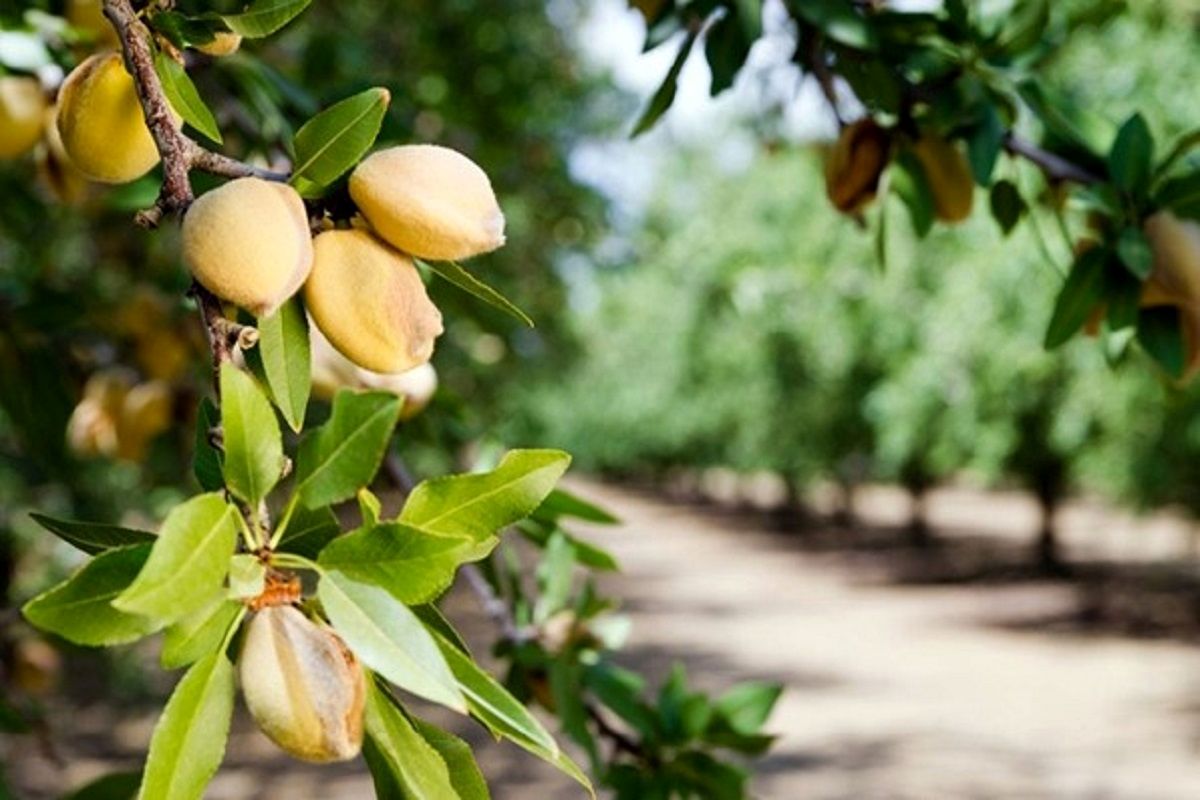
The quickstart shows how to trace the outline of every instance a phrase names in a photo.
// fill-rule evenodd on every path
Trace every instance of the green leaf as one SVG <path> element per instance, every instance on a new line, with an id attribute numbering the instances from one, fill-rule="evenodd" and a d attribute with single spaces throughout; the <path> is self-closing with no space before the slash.
<path id="1" fill-rule="evenodd" d="M 1180 312 L 1176 307 L 1163 306 L 1143 309 L 1138 317 L 1137 340 L 1142 347 L 1162 368 L 1170 376 L 1177 379 L 1182 377 L 1187 366 L 1186 351 L 1181 324 Z"/>
<path id="2" fill-rule="evenodd" d="M 401 602 L 411 605 L 425 603 L 435 598 L 448 588 L 458 567 L 471 557 L 474 545 L 471 539 L 432 533 L 396 522 L 365 527 L 331 542 L 320 554 L 319 563 L 328 569 L 336 570 L 352 579 L 384 588 Z"/>
<path id="3" fill-rule="evenodd" d="M 337 518 L 328 506 L 312 509 L 298 508 L 294 513 L 285 532 L 278 544 L 277 549 L 284 552 L 295 553 L 311 559 L 316 559 L 323 549 L 340 534 L 340 527 Z"/>
<path id="4" fill-rule="evenodd" d="M 247 38 L 262 38 L 270 35 L 283 27 L 307 8 L 312 0 L 256 0 L 241 14 L 222 15 L 222 19 L 231 30 Z"/>
<path id="5" fill-rule="evenodd" d="M 399 416 L 402 400 L 394 394 L 379 392 L 357 392 L 342 390 L 335 396 L 329 421 L 302 441 L 298 458 L 296 491 L 303 506 L 310 509 L 349 499 L 362 487 L 370 483 L 378 469 Z"/>
<path id="6" fill-rule="evenodd" d="M 999 180 L 992 186 L 989 196 L 991 212 L 1001 230 L 1006 236 L 1011 233 L 1027 210 L 1027 206 L 1018 189 L 1010 180 Z"/>
<path id="7" fill-rule="evenodd" d="M 224 437 L 224 477 L 230 492 L 253 509 L 265 498 L 281 477 L 284 464 L 282 441 L 277 422 L 269 402 L 252 376 L 230 364 L 222 364 L 220 375 L 221 401 Z"/>
<path id="8" fill-rule="evenodd" d="M 534 327 L 534 321 L 519 308 L 500 293 L 477 278 L 460 265 L 453 262 L 422 262 L 421 263 L 438 276 L 486 303 L 511 315 L 527 326 Z"/>
<path id="9" fill-rule="evenodd" d="M 323 574 L 318 587 L 318 595 L 333 626 L 365 665 L 393 683 L 409 692 L 465 713 L 467 706 L 434 639 L 411 610 L 382 589 L 357 582 L 334 570 Z"/>
<path id="10" fill-rule="evenodd" d="M 379 133 L 386 110 L 390 102 L 390 93 L 384 88 L 373 88 L 341 101 L 316 115 L 302 126 L 296 134 L 294 142 L 295 164 L 291 181 L 301 195 L 308 198 L 319 197 L 324 189 L 357 164 L 370 149 Z"/>
<path id="11" fill-rule="evenodd" d="M 933 198 L 923 170 L 912 151 L 903 150 L 894 160 L 889 171 L 889 185 L 905 204 L 909 211 L 914 231 L 919 238 L 926 236 L 932 228 L 935 217 Z"/>
<path id="12" fill-rule="evenodd" d="M 632 131 L 631 138 L 635 138 L 653 127 L 673 103 L 677 92 L 678 79 L 698 36 L 698 29 L 690 31 L 682 43 L 674 61 L 664 79 L 640 117 Z"/>
<path id="13" fill-rule="evenodd" d="M 575 562 L 575 550 L 570 541 L 561 532 L 555 532 L 549 539 L 542 558 L 537 567 L 537 579 L 540 592 L 534 608 L 533 619 L 535 624 L 542 624 L 552 615 L 565 607 L 568 603 L 573 582 Z"/>
<path id="14" fill-rule="evenodd" d="M 1123 124 L 1116 136 L 1108 157 L 1109 172 L 1115 184 L 1124 191 L 1134 193 L 1142 193 L 1146 190 L 1153 168 L 1154 141 L 1146 121 L 1139 113 L 1132 116 Z"/>
<path id="15" fill-rule="evenodd" d="M 877 41 L 875 32 L 865 18 L 854 10 L 852 5 L 841 0 L 805 0 L 792 4 L 792 11 L 816 27 L 832 40 L 856 49 L 869 51 L 876 48 Z"/>
<path id="16" fill-rule="evenodd" d="M 1200 169 L 1171 179 L 1163 183 L 1155 193 L 1154 202 L 1156 206 L 1170 209 L 1180 216 L 1200 220 Z"/>
<path id="17" fill-rule="evenodd" d="M 442 758 L 447 765 L 452 786 L 461 800 L 490 800 L 490 794 L 486 782 L 470 747 L 466 742 L 449 732 L 410 714 L 409 719 L 422 737 Z"/>
<path id="18" fill-rule="evenodd" d="M 575 763 L 562 753 L 552 737 L 530 711 L 464 653 L 447 640 L 437 635 L 438 644 L 466 698 L 471 714 L 496 735 L 509 739 L 528 751 L 557 767 L 592 792 L 590 782 Z"/>
<path id="19" fill-rule="evenodd" d="M 979 186 L 984 187 L 991 185 L 992 175 L 1003 145 L 1005 132 L 1003 124 L 994 106 L 989 104 L 984 106 L 982 118 L 972 131 L 966 141 L 968 159 L 974 179 Z"/>
<path id="20" fill-rule="evenodd" d="M 1104 248 L 1096 247 L 1085 252 L 1077 259 L 1060 290 L 1045 337 L 1044 346 L 1048 349 L 1056 348 L 1071 338 L 1085 323 L 1092 312 L 1103 298 L 1103 293 L 1108 252 Z"/>
<path id="21" fill-rule="evenodd" d="M 450 476 L 424 481 L 415 488 L 402 510 L 398 521 L 436 533 L 466 536 L 481 543 L 503 528 L 525 518 L 541 505 L 569 466 L 571 456 L 558 450 L 513 450 L 506 455 L 495 470 L 485 473 Z"/>
<path id="22" fill-rule="evenodd" d="M 164 522 L 147 562 L 131 585 L 112 602 L 119 610 L 142 615 L 163 624 L 171 624 L 206 606 L 215 597 L 223 593 L 223 584 L 237 537 L 235 510 L 216 492 L 193 498 L 172 510 Z"/>
<path id="23" fill-rule="evenodd" d="M 125 772 L 105 775 L 90 782 L 63 797 L 62 800 L 132 800 L 136 797 L 143 775 L 139 772 Z"/>
<path id="24" fill-rule="evenodd" d="M 307 319 L 298 299 L 294 298 L 284 304 L 271 316 L 258 319 L 259 340 L 256 346 L 245 353 L 247 363 L 264 377 L 271 398 L 292 430 L 298 432 L 302 429 L 311 388 L 311 353 Z"/>
<path id="25" fill-rule="evenodd" d="M 715 710 L 730 726 L 736 732 L 746 735 L 758 734 L 765 723 L 782 692 L 782 688 L 779 684 L 752 682 L 738 685 L 717 699 L 714 705 Z"/>
<path id="26" fill-rule="evenodd" d="M 446 800 L 459 797 L 452 784 L 447 764 L 438 753 L 418 732 L 404 713 L 372 681 L 368 688 L 365 715 L 365 728 L 372 747 L 368 761 L 373 773 L 382 768 L 391 777 L 399 791 L 398 797 L 408 800 Z"/>
<path id="27" fill-rule="evenodd" d="M 204 491 L 218 491 L 224 489 L 223 462 L 223 454 L 210 442 L 210 432 L 219 426 L 220 420 L 217 408 L 210 398 L 205 397 L 201 402 L 198 410 L 194 443 L 193 470 L 199 484 Z"/>
<path id="28" fill-rule="evenodd" d="M 573 518 L 593 523 L 610 525 L 619 524 L 620 520 L 608 511 L 562 488 L 554 488 L 543 502 L 532 514 L 534 518 L 550 522 L 554 522 L 563 517 Z"/>
<path id="29" fill-rule="evenodd" d="M 177 686 L 155 728 L 151 741 L 139 797 L 178 800 L 199 800 L 223 759 L 233 707 L 235 685 L 233 666 L 222 651 L 214 653 L 191 667 Z"/>
<path id="30" fill-rule="evenodd" d="M 735 12 L 728 12 L 709 27 L 705 40 L 705 55 L 710 67 L 711 76 L 710 94 L 714 97 L 732 86 L 737 75 L 748 57 L 754 39 L 747 36 Z"/>
<path id="31" fill-rule="evenodd" d="M 245 605 L 222 597 L 215 600 L 204 608 L 186 617 L 166 629 L 160 659 L 161 666 L 165 669 L 175 669 L 189 665 L 214 653 L 224 641 L 229 629 L 245 614 Z"/>
<path id="32" fill-rule="evenodd" d="M 132 642 L 157 630 L 159 625 L 144 616 L 126 613 L 113 607 L 111 601 L 129 586 L 145 563 L 151 552 L 151 545 L 143 544 L 108 550 L 95 557 L 69 579 L 30 600 L 21 610 L 25 618 L 37 628 L 57 635 L 76 644 L 88 646 L 109 646 Z"/>
<path id="33" fill-rule="evenodd" d="M 91 555 L 95 555 L 114 548 L 138 544 L 151 543 L 157 538 L 153 533 L 106 524 L 61 520 L 30 511 L 30 516 L 42 527 L 80 550 Z"/>
<path id="34" fill-rule="evenodd" d="M 167 99 L 174 110 L 193 128 L 217 144 L 223 143 L 219 127 L 212 113 L 203 100 L 184 67 L 160 50 L 156 50 L 154 56 L 154 66 Z"/>
<path id="35" fill-rule="evenodd" d="M 1149 241 L 1139 227 L 1128 227 L 1121 232 L 1117 244 L 1117 253 L 1121 261 L 1135 277 L 1141 280 L 1147 279 L 1151 274 L 1153 267 L 1153 254 Z"/>

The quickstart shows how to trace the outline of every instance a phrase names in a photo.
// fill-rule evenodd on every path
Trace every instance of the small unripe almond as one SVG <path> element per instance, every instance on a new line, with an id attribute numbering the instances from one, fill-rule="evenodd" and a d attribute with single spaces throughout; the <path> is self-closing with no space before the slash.
<path id="1" fill-rule="evenodd" d="M 435 340 L 443 331 L 441 314 L 428 297 L 421 277 L 411 259 L 375 239 L 371 234 L 361 230 L 332 230 L 318 235 L 314 243 L 315 257 L 312 272 L 305 287 L 306 306 L 314 322 L 335 348 L 353 363 L 367 370 L 380 373 L 400 373 L 427 362 L 432 354 Z"/>
<path id="2" fill-rule="evenodd" d="M 466 156 L 448 148 L 431 145 L 408 145 L 381 150 L 364 159 L 352 173 L 349 183 L 350 194 L 356 205 L 380 237 L 398 249 L 415 257 L 432 260 L 459 260 L 494 250 L 504 245 L 504 218 L 486 173 Z"/>
<path id="3" fill-rule="evenodd" d="M 47 103 L 40 84 L 35 78 L 11 76 L 0 76 L 0 158 L 15 158 L 32 149 L 41 137 L 43 118 Z"/>
<path id="4" fill-rule="evenodd" d="M 145 119 L 133 79 L 126 70 L 120 55 L 110 52 L 91 56 L 72 71 L 63 83 L 59 94 L 57 123 L 63 146 L 75 167 L 90 180 L 107 183 L 124 183 L 135 180 L 150 171 L 161 159 Z M 173 123 L 179 128 L 182 119 L 172 112 Z"/>
<path id="5" fill-rule="evenodd" d="M 308 277 L 313 261 L 313 248 L 303 201 L 291 186 L 250 177 L 233 180 L 203 195 L 194 202 L 185 216 L 182 231 L 182 243 L 185 262 L 200 283 L 216 295 L 260 317 L 269 315 L 297 291 Z"/>
<path id="6" fill-rule="evenodd" d="M 855 214 L 875 197 L 881 175 L 888 161 L 890 146 L 890 137 L 887 131 L 868 117 L 847 125 L 828 155 L 825 166 L 826 189 L 829 199 L 838 210 L 848 214 Z"/>
<path id="7" fill-rule="evenodd" d="M 318 763 L 350 760 L 361 750 L 366 685 L 364 673 L 358 661 L 332 629 L 313 622 L 293 606 L 270 606 L 255 613 L 248 625 L 238 666 L 245 703 L 262 731 L 286 752 L 302 760 Z"/>
<path id="8" fill-rule="evenodd" d="M 399 374 L 386 374 L 374 372 L 359 367 L 336 350 L 315 324 L 311 329 L 312 365 L 312 389 L 315 396 L 330 401 L 339 389 L 387 391 L 403 398 L 404 402 L 400 417 L 402 421 L 414 418 L 429 404 L 437 390 L 438 382 L 437 372 L 432 364 L 426 363 Z"/>
<path id="9" fill-rule="evenodd" d="M 952 223 L 963 221 L 970 215 L 973 206 L 974 182 L 969 164 L 961 150 L 953 143 L 935 135 L 923 135 L 913 146 L 913 151 L 921 165 L 932 196 L 936 218 Z"/>

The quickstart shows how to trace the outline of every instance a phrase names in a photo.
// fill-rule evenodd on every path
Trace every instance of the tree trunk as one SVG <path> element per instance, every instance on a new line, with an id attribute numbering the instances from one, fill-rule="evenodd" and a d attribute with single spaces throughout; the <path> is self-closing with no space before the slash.
<path id="1" fill-rule="evenodd" d="M 1055 518 L 1060 498 L 1057 480 L 1044 480 L 1039 482 L 1037 489 L 1037 495 L 1041 516 L 1036 548 L 1036 557 L 1039 568 L 1044 572 L 1051 575 L 1065 575 L 1070 571 L 1062 556 L 1058 538 Z"/>
<path id="2" fill-rule="evenodd" d="M 911 498 L 911 507 L 909 523 L 907 529 L 908 541 L 911 546 L 921 549 L 929 548 L 936 542 L 929 528 L 926 513 L 926 501 L 928 493 L 928 487 L 923 484 L 908 486 Z"/>

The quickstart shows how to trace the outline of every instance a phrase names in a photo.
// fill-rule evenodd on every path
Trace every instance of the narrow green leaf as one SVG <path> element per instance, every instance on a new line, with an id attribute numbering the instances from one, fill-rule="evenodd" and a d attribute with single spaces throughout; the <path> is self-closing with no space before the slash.
<path id="1" fill-rule="evenodd" d="M 200 403 L 198 410 L 194 443 L 193 472 L 201 488 L 206 492 L 218 491 L 224 489 L 223 464 L 223 454 L 210 442 L 210 432 L 220 424 L 219 412 L 210 398 L 206 397 Z"/>
<path id="2" fill-rule="evenodd" d="M 352 498 L 358 489 L 369 484 L 377 471 L 400 413 L 402 399 L 393 394 L 381 392 L 357 392 L 342 390 L 335 396 L 329 421 L 302 441 L 298 458 L 296 491 L 303 506 L 311 509 Z"/>
<path id="3" fill-rule="evenodd" d="M 507 453 L 495 470 L 484 473 L 443 477 L 422 482 L 409 496 L 398 521 L 436 533 L 466 536 L 479 542 L 534 512 L 544 501 L 569 466 L 571 456 L 558 450 L 514 450 Z"/>
<path id="4" fill-rule="evenodd" d="M 323 574 L 318 587 L 318 595 L 334 627 L 365 665 L 393 683 L 409 692 L 465 713 L 467 707 L 447 664 L 432 636 L 408 607 L 396 600 L 385 590 L 357 582 L 334 570 Z"/>
<path id="5" fill-rule="evenodd" d="M 196 130 L 217 144 L 223 143 L 219 127 L 211 111 L 204 102 L 184 67 L 161 50 L 157 50 L 154 55 L 154 66 L 165 94 L 170 104 L 183 119 Z"/>
<path id="6" fill-rule="evenodd" d="M 1005 130 L 999 115 L 994 106 L 990 104 L 984 106 L 982 117 L 966 139 L 968 160 L 976 183 L 982 187 L 990 187 L 994 170 L 1003 145 Z"/>
<path id="7" fill-rule="evenodd" d="M 548 521 L 555 521 L 564 517 L 573 518 L 592 523 L 610 525 L 619 524 L 620 520 L 607 510 L 580 497 L 573 493 L 561 488 L 554 488 L 532 515 L 536 518 Z"/>
<path id="8" fill-rule="evenodd" d="M 1200 220 L 1200 169 L 1171 179 L 1163 183 L 1155 193 L 1154 202 L 1155 206 L 1169 209 L 1182 217 Z"/>
<path id="9" fill-rule="evenodd" d="M 466 742 L 449 732 L 410 714 L 409 718 L 422 738 L 442 757 L 448 767 L 451 784 L 461 800 L 490 800 L 490 792 L 470 746 Z"/>
<path id="10" fill-rule="evenodd" d="M 30 600 L 21 610 L 25 618 L 37 628 L 53 633 L 76 644 L 88 646 L 109 646 L 132 642 L 157 630 L 159 626 L 152 620 L 140 615 L 126 613 L 113 607 L 111 601 L 132 583 L 150 555 L 151 545 L 144 544 L 108 550 L 95 557 L 69 579 Z"/>
<path id="11" fill-rule="evenodd" d="M 110 549 L 138 544 L 151 543 L 157 538 L 153 533 L 106 524 L 61 520 L 31 511 L 30 516 L 42 527 L 80 550 L 91 555 L 95 555 Z"/>
<path id="12" fill-rule="evenodd" d="M 171 624 L 206 606 L 215 597 L 223 593 L 223 585 L 237 536 L 235 511 L 218 492 L 195 497 L 172 510 L 164 522 L 147 562 L 131 585 L 112 602 L 119 610 L 142 615 L 163 624 Z"/>
<path id="13" fill-rule="evenodd" d="M 1060 290 L 1046 334 L 1044 345 L 1047 349 L 1057 348 L 1071 338 L 1084 324 L 1102 298 L 1105 283 L 1104 276 L 1108 255 L 1105 249 L 1097 247 L 1087 251 L 1077 259 Z"/>
<path id="14" fill-rule="evenodd" d="M 1139 316 L 1137 335 L 1138 344 L 1156 361 L 1169 376 L 1177 379 L 1183 376 L 1187 363 L 1186 351 L 1183 335 L 1179 310 L 1174 307 L 1165 306 L 1143 309 Z"/>
<path id="15" fill-rule="evenodd" d="M 291 181 L 303 197 L 318 197 L 324 188 L 330 185 L 357 164 L 373 145 L 381 127 L 386 110 L 390 102 L 390 93 L 384 88 L 373 88 L 341 101 L 321 112 L 304 124 L 296 134 L 294 142 L 295 164 Z"/>
<path id="16" fill-rule="evenodd" d="M 459 796 L 452 785 L 447 764 L 438 753 L 417 731 L 404 712 L 387 698 L 373 681 L 369 684 L 365 713 L 365 727 L 376 757 L 367 759 L 375 773 L 377 766 L 385 768 L 398 787 L 401 797 L 411 800 L 448 800 Z"/>
<path id="17" fill-rule="evenodd" d="M 793 11 L 818 28 L 833 41 L 856 49 L 869 51 L 875 49 L 878 43 L 874 30 L 863 16 L 856 11 L 854 6 L 841 0 L 805 0 L 793 5 Z"/>
<path id="18" fill-rule="evenodd" d="M 1117 252 L 1121 261 L 1135 277 L 1141 280 L 1147 279 L 1151 274 L 1153 267 L 1153 253 L 1149 242 L 1142 230 L 1136 227 L 1128 227 L 1121 232 L 1117 244 Z"/>
<path id="19" fill-rule="evenodd" d="M 176 687 L 155 728 L 151 741 L 139 797 L 178 800 L 199 800 L 223 758 L 232 714 L 235 688 L 233 666 L 223 652 L 216 652 L 192 666 Z"/>
<path id="20" fill-rule="evenodd" d="M 1015 184 L 1007 180 L 1000 180 L 993 185 L 989 194 L 991 212 L 1002 232 L 1007 236 L 1016 226 L 1027 209 L 1026 204 Z"/>
<path id="21" fill-rule="evenodd" d="M 735 12 L 728 12 L 711 26 L 705 36 L 705 53 L 711 72 L 710 94 L 714 97 L 732 86 L 750 51 L 754 38 L 748 38 Z"/>
<path id="22" fill-rule="evenodd" d="M 668 72 L 635 125 L 630 138 L 635 138 L 653 127 L 673 103 L 677 92 L 678 79 L 698 36 L 698 30 L 692 30 L 686 37 L 682 43 L 674 61 Z"/>
<path id="23" fill-rule="evenodd" d="M 230 364 L 223 364 L 220 373 L 221 403 L 224 437 L 224 470 L 225 482 L 233 495 L 254 508 L 265 498 L 281 477 L 284 463 L 282 440 L 276 419 L 269 402 L 252 376 Z"/>
<path id="24" fill-rule="evenodd" d="M 1122 126 L 1116 136 L 1109 154 L 1108 162 L 1110 175 L 1117 186 L 1127 192 L 1145 192 L 1153 169 L 1154 145 L 1153 137 L 1145 120 L 1140 114 L 1134 114 Z"/>
<path id="25" fill-rule="evenodd" d="M 401 602 L 411 605 L 425 603 L 435 598 L 448 588 L 458 567 L 470 558 L 474 543 L 469 538 L 432 533 L 396 522 L 365 527 L 331 542 L 320 554 L 319 563 L 328 569 L 337 570 L 352 579 L 384 588 Z"/>
<path id="26" fill-rule="evenodd" d="M 549 539 L 537 568 L 537 576 L 539 595 L 534 608 L 533 622 L 540 625 L 552 615 L 565 607 L 569 600 L 574 577 L 575 555 L 574 547 L 564 534 L 556 532 Z"/>
<path id="27" fill-rule="evenodd" d="M 362 519 L 362 527 L 366 528 L 378 525 L 382 512 L 382 504 L 379 498 L 367 488 L 363 487 L 356 494 Z"/>
<path id="28" fill-rule="evenodd" d="M 298 432 L 302 429 L 311 388 L 311 353 L 307 319 L 298 299 L 294 298 L 284 304 L 272 315 L 258 320 L 259 341 L 257 345 L 246 353 L 247 362 L 257 371 L 261 371 L 271 398 L 292 430 Z"/>
<path id="29" fill-rule="evenodd" d="M 214 653 L 224 641 L 229 629 L 245 614 L 245 606 L 235 601 L 222 598 L 214 601 L 204 608 L 189 615 L 166 629 L 160 659 L 161 666 L 165 669 L 177 669 L 191 664 Z"/>
<path id="30" fill-rule="evenodd" d="M 314 509 L 297 508 L 277 547 L 280 551 L 298 554 L 311 559 L 316 559 L 326 545 L 340 535 L 340 528 L 337 518 L 328 506 Z"/>
<path id="31" fill-rule="evenodd" d="M 914 231 L 919 238 L 923 238 L 931 231 L 935 218 L 933 197 L 922 168 L 911 151 L 904 150 L 894 160 L 889 170 L 889 186 L 908 208 Z"/>
<path id="32" fill-rule="evenodd" d="M 509 739 L 523 748 L 555 766 L 585 787 L 594 795 L 590 782 L 577 765 L 562 753 L 554 739 L 529 710 L 457 647 L 438 636 L 438 644 L 466 698 L 471 713 L 496 735 Z"/>
<path id="33" fill-rule="evenodd" d="M 227 597 L 232 600 L 247 600 L 259 596 L 263 591 L 265 587 L 267 569 L 263 562 L 256 555 L 249 553 L 239 553 L 232 556 L 229 567 Z"/>
<path id="34" fill-rule="evenodd" d="M 779 684 L 752 682 L 741 684 L 731 689 L 719 698 L 714 705 L 716 712 L 723 717 L 736 732 L 747 735 L 757 734 L 765 723 L 782 692 L 782 688 Z"/>
<path id="35" fill-rule="evenodd" d="M 528 315 L 500 293 L 477 278 L 460 265 L 453 262 L 420 262 L 438 276 L 486 303 L 511 315 L 527 326 L 534 327 L 534 322 Z"/>
<path id="36" fill-rule="evenodd" d="M 307 8 L 312 0 L 256 0 L 241 14 L 222 15 L 222 19 L 231 30 L 247 38 L 262 38 L 270 35 L 283 27 Z"/>

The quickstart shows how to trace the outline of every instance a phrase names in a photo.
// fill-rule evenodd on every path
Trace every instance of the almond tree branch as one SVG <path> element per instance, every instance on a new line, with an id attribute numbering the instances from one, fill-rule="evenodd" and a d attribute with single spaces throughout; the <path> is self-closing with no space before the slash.
<path id="1" fill-rule="evenodd" d="M 154 66 L 150 31 L 138 17 L 130 0 L 103 0 L 103 12 L 116 30 L 143 109 L 146 121 L 160 155 L 164 174 L 163 184 L 155 206 L 140 213 L 137 217 L 138 224 L 147 227 L 156 227 L 165 215 L 185 211 L 194 198 L 188 175 L 193 168 L 230 178 L 252 176 L 279 181 L 287 180 L 287 175 L 259 168 L 205 149 L 177 128 L 174 115 Z"/>
<path id="2" fill-rule="evenodd" d="M 1085 185 L 1092 185 L 1104 182 L 1105 179 L 1074 163 L 1058 155 L 1044 149 L 1022 138 L 1010 131 L 1004 137 L 1003 145 L 1006 151 L 1015 156 L 1021 157 L 1038 166 L 1047 177 L 1056 181 L 1069 181 Z"/>

